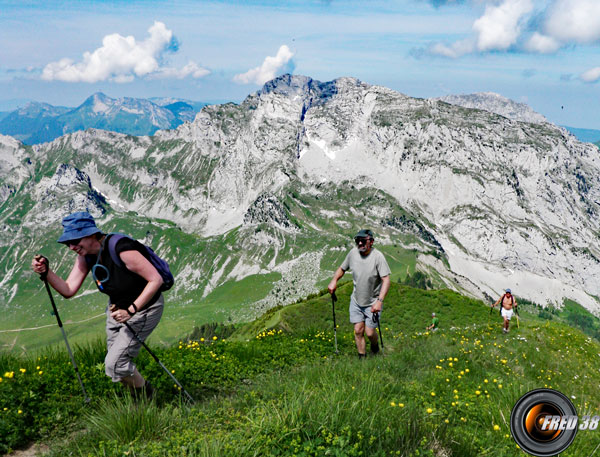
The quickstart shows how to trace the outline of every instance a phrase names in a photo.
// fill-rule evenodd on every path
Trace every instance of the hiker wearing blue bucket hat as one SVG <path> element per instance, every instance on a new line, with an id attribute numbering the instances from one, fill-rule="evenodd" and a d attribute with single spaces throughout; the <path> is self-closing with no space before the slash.
<path id="1" fill-rule="evenodd" d="M 354 238 L 356 245 L 347 255 L 341 266 L 337 269 L 328 287 L 329 293 L 333 295 L 337 287 L 337 283 L 347 270 L 352 270 L 354 287 L 349 304 L 350 321 L 354 326 L 354 335 L 359 358 L 366 357 L 366 346 L 365 333 L 370 342 L 371 353 L 376 355 L 379 351 L 378 339 L 376 330 L 383 307 L 383 302 L 390 286 L 390 269 L 385 258 L 382 253 L 373 247 L 374 237 L 372 230 L 364 229 L 358 232 Z"/>
<path id="2" fill-rule="evenodd" d="M 99 290 L 109 296 L 109 300 L 106 312 L 107 354 L 105 360 L 105 372 L 115 382 L 120 382 L 137 395 L 151 396 L 153 390 L 149 383 L 141 376 L 132 360 L 139 352 L 144 341 L 156 327 L 162 315 L 164 302 L 162 294 L 163 278 L 151 261 L 147 247 L 137 241 L 125 236 L 113 234 L 106 235 L 96 225 L 94 218 L 87 212 L 75 212 L 62 220 L 63 232 L 58 241 L 77 254 L 73 267 L 66 280 L 60 277 L 50 268 L 48 259 L 40 255 L 35 256 L 32 265 L 33 270 L 65 298 L 72 298 L 79 290 L 90 270 Z M 112 244 L 108 240 L 116 236 Z"/>
<path id="3" fill-rule="evenodd" d="M 518 313 L 517 310 L 517 303 L 512 293 L 510 288 L 506 289 L 505 288 L 505 292 L 492 306 L 494 309 L 496 305 L 500 305 L 500 313 L 503 319 L 503 332 L 508 334 L 509 330 L 509 324 L 513 314 L 513 311 Z"/>

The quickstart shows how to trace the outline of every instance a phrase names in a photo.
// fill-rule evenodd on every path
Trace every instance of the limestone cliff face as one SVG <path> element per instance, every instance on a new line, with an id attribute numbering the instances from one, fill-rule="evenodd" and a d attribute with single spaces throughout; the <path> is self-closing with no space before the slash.
<path id="1" fill-rule="evenodd" d="M 600 252 L 596 245 L 599 231 L 600 161 L 598 147 L 580 142 L 527 107 L 510 105 L 494 96 L 478 96 L 470 109 L 440 100 L 417 99 L 349 77 L 323 83 L 304 76 L 285 75 L 270 82 L 240 104 L 206 106 L 194 119 L 173 130 L 158 131 L 153 137 L 133 137 L 95 129 L 71 134 L 46 144 L 28 148 L 8 137 L 0 137 L 0 240 L 2 263 L 18 258 L 14 268 L 5 268 L 4 284 L 16 286 L 31 246 L 39 246 L 48 231 L 59 231 L 59 219 L 72 210 L 87 209 L 102 220 L 137 217 L 172 223 L 184 232 L 206 241 L 220 239 L 224 247 L 233 237 L 242 249 L 223 248 L 199 274 L 181 266 L 181 279 L 187 288 L 198 288 L 204 296 L 224 281 L 270 272 L 289 273 L 295 264 L 314 279 L 303 284 L 294 296 L 314 290 L 316 280 L 326 276 L 318 272 L 322 245 L 331 247 L 356 226 L 367 223 L 380 233 L 382 243 L 397 243 L 400 236 L 411 234 L 420 250 L 437 250 L 444 262 L 423 255 L 419 260 L 421 269 L 435 269 L 449 286 L 464 289 L 476 296 L 497 295 L 506 286 L 535 301 L 561 303 L 566 296 L 595 311 L 599 307 L 593 296 L 600 296 Z M 266 245 L 271 249 L 268 260 L 260 252 Z M 181 251 L 170 260 L 182 261 L 186 254 Z M 14 239 L 26 240 L 25 246 L 14 247 Z M 276 288 L 293 287 L 285 278 Z M 160 244 L 167 247 L 170 238 L 164 234 Z M 4 300 L 13 300 L 15 293 L 4 293 Z"/>

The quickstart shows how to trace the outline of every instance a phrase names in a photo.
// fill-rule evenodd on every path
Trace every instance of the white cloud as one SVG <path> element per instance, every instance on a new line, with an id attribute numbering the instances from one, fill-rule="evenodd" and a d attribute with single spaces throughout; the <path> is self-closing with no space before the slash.
<path id="1" fill-rule="evenodd" d="M 600 40 L 600 0 L 557 0 L 550 9 L 545 24 L 545 33 L 562 42 L 591 43 Z"/>
<path id="2" fill-rule="evenodd" d="M 477 33 L 475 37 L 457 41 L 449 45 L 441 43 L 435 43 L 429 46 L 428 53 L 453 58 L 476 52 L 504 51 L 517 44 L 521 35 L 524 21 L 532 11 L 534 7 L 532 0 L 503 0 L 499 3 L 487 4 L 483 15 L 474 21 L 472 28 Z"/>
<path id="3" fill-rule="evenodd" d="M 263 84 L 277 76 L 277 72 L 284 67 L 291 59 L 294 55 L 286 45 L 282 45 L 279 49 L 275 57 L 267 56 L 261 66 L 252 69 L 242 74 L 235 75 L 233 79 L 234 82 L 245 84 L 253 83 L 259 85 Z"/>
<path id="4" fill-rule="evenodd" d="M 477 32 L 477 47 L 479 51 L 506 50 L 516 43 L 521 33 L 522 25 L 522 20 L 526 15 L 532 11 L 533 7 L 531 0 L 505 0 L 499 5 L 488 5 L 483 16 L 476 20 L 473 25 L 473 29 Z"/>
<path id="5" fill-rule="evenodd" d="M 531 52 L 544 53 L 544 54 L 553 53 L 557 51 L 561 47 L 561 43 L 554 38 L 549 36 L 543 35 L 537 32 L 535 32 L 525 44 L 525 49 Z"/>
<path id="6" fill-rule="evenodd" d="M 160 68 L 157 72 L 150 76 L 151 78 L 162 79 L 172 78 L 179 79 L 183 79 L 191 75 L 194 78 L 201 78 L 211 73 L 210 71 L 204 68 L 200 67 L 194 62 L 190 62 L 186 65 L 180 69 L 170 67 L 166 67 Z"/>
<path id="7" fill-rule="evenodd" d="M 471 53 L 475 50 L 475 44 L 474 40 L 470 39 L 464 39 L 456 42 L 450 45 L 448 45 L 441 43 L 435 43 L 429 47 L 428 51 L 432 54 L 439 55 L 446 57 L 453 58 L 457 58 L 463 55 Z"/>
<path id="8" fill-rule="evenodd" d="M 164 23 L 156 21 L 148 30 L 149 36 L 143 41 L 137 42 L 133 36 L 125 37 L 115 33 L 104 37 L 101 47 L 91 52 L 84 52 L 82 62 L 75 63 L 72 59 L 64 58 L 56 62 L 51 62 L 43 69 L 41 77 L 45 80 L 57 80 L 69 82 L 86 82 L 90 83 L 109 80 L 120 83 L 133 81 L 137 77 L 143 77 L 149 75 L 162 75 L 179 78 L 191 75 L 197 78 L 205 75 L 209 72 L 192 63 L 180 70 L 161 67 L 159 63 L 165 53 L 169 52 L 174 42 L 173 32 L 165 27 Z"/>
<path id="9" fill-rule="evenodd" d="M 600 80 L 600 67 L 595 67 L 585 72 L 580 76 L 583 81 L 592 83 L 597 81 Z"/>

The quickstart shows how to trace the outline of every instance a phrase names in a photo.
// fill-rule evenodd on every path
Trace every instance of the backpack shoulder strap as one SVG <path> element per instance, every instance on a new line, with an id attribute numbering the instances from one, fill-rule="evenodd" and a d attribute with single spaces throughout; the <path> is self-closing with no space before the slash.
<path id="1" fill-rule="evenodd" d="M 116 251 L 116 246 L 117 242 L 123 238 L 129 238 L 128 236 L 123 234 L 117 233 L 111 233 L 107 235 L 108 251 L 113 262 L 119 267 L 123 267 L 124 265 Z"/>

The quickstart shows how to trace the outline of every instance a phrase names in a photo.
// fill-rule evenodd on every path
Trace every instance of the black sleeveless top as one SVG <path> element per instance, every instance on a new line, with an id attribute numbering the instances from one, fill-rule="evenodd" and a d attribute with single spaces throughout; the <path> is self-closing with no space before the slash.
<path id="1" fill-rule="evenodd" d="M 99 260 L 96 255 L 86 255 L 85 259 L 88 266 L 91 269 L 97 261 L 109 270 L 109 279 L 102 283 L 102 289 L 99 291 L 110 296 L 110 302 L 115 305 L 120 309 L 127 309 L 139 296 L 148 283 L 144 278 L 133 272 L 127 269 L 123 262 L 122 266 L 117 265 L 113 260 L 108 250 L 108 236 L 104 241 L 104 246 Z M 148 259 L 147 249 L 140 242 L 123 236 L 115 245 L 115 251 L 118 256 L 125 251 L 139 251 L 144 257 Z M 159 290 L 143 308 L 147 308 L 156 302 L 160 296 L 161 292 Z M 103 280 L 107 274 L 102 268 L 96 268 L 96 275 L 99 280 Z"/>

